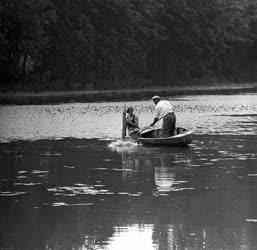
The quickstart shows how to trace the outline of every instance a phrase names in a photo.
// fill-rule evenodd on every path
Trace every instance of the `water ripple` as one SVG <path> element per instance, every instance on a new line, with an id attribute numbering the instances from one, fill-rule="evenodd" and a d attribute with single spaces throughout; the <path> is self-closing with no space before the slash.
<path id="1" fill-rule="evenodd" d="M 124 108 L 128 106 L 133 106 L 139 118 L 140 127 L 149 125 L 152 121 L 154 107 L 153 103 L 150 101 L 121 102 L 97 103 L 80 103 L 48 105 L 3 106 L 0 110 L 0 140 L 2 143 L 17 140 L 35 140 L 44 139 L 61 140 L 65 138 L 96 138 L 110 140 L 121 138 L 121 115 Z M 257 134 L 257 94 L 245 94 L 241 95 L 227 95 L 187 96 L 176 99 L 170 99 L 177 115 L 177 121 L 180 126 L 193 129 L 195 134 Z"/>

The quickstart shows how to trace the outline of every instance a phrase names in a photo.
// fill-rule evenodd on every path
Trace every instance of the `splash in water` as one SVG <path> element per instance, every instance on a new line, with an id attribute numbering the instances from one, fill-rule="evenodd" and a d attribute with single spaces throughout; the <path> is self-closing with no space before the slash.
<path id="1" fill-rule="evenodd" d="M 130 150 L 138 146 L 138 145 L 140 145 L 135 142 L 131 140 L 119 140 L 111 142 L 108 146 L 109 147 L 112 149 L 117 151 Z"/>

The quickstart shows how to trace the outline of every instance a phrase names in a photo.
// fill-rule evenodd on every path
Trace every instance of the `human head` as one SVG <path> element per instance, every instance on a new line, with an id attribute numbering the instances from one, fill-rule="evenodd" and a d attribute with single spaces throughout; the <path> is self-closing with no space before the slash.
<path id="1" fill-rule="evenodd" d="M 132 107 L 130 107 L 127 109 L 127 113 L 130 115 L 132 115 L 134 110 Z"/>
<path id="2" fill-rule="evenodd" d="M 156 104 L 160 101 L 160 96 L 155 95 L 155 96 L 152 97 L 153 102 Z"/>

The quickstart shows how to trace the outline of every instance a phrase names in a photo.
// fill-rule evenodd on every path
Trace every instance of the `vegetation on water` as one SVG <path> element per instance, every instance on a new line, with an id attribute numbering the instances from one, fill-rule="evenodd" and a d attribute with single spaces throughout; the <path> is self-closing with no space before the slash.
<path id="1" fill-rule="evenodd" d="M 0 2 L 0 90 L 63 90 L 86 89 L 106 89 L 142 87 L 156 86 L 156 84 L 174 86 L 179 82 L 199 81 L 209 79 L 227 81 L 253 80 L 257 78 L 257 4 L 256 0 L 110 0 L 5 0 Z"/>

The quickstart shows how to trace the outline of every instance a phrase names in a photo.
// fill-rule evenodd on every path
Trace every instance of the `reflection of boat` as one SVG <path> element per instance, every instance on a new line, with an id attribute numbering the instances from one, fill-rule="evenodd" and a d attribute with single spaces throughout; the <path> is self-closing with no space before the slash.
<path id="1" fill-rule="evenodd" d="M 175 131 L 175 135 L 170 137 L 163 137 L 165 138 L 160 137 L 160 135 L 161 129 L 149 129 L 142 132 L 140 137 L 136 139 L 137 142 L 144 145 L 166 146 L 185 146 L 191 143 L 192 141 L 191 134 L 192 136 L 192 131 L 188 130 L 184 128 L 179 128 L 178 126 Z"/>

